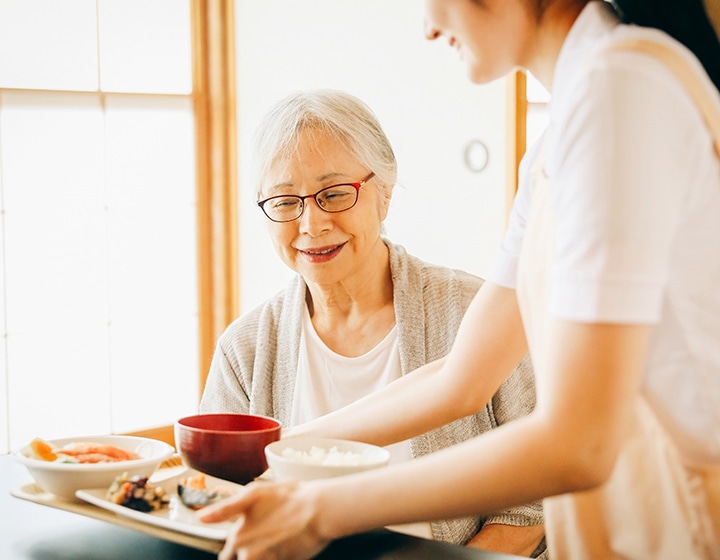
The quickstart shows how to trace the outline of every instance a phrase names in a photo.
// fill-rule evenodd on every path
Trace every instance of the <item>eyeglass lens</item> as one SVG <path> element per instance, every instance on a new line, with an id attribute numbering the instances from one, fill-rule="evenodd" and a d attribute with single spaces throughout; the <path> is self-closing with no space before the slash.
<path id="1" fill-rule="evenodd" d="M 328 187 L 316 193 L 313 197 L 320 208 L 327 212 L 340 212 L 349 209 L 356 203 L 358 196 L 358 191 L 352 184 L 342 184 Z M 291 195 L 274 197 L 267 200 L 262 207 L 269 218 L 275 221 L 293 221 L 303 214 L 305 201 L 302 197 Z"/>

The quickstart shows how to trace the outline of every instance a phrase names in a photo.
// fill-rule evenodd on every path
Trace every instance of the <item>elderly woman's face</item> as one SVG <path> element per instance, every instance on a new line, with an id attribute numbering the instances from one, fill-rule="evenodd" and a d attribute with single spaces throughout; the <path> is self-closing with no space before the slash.
<path id="1" fill-rule="evenodd" d="M 361 274 L 378 243 L 382 242 L 380 238 L 381 225 L 387 214 L 389 200 L 383 196 L 373 178 L 360 189 L 356 206 L 342 212 L 330 213 L 321 210 L 312 198 L 305 199 L 305 209 L 299 219 L 279 224 L 268 220 L 269 231 L 276 250 L 285 264 L 303 276 L 307 281 L 322 284 L 330 284 L 343 281 L 353 274 Z M 291 161 L 274 165 L 264 182 L 260 198 L 278 195 L 311 195 L 328 186 L 344 183 L 359 183 L 373 171 L 358 163 L 343 147 L 326 135 L 311 130 L 300 133 L 298 151 Z"/>

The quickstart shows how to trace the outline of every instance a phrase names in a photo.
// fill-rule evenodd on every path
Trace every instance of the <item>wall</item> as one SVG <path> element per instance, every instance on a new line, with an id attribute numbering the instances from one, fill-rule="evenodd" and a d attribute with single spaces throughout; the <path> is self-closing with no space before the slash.
<path id="1" fill-rule="evenodd" d="M 457 267 L 482 275 L 488 271 L 505 226 L 505 83 L 501 81 L 479 87 L 468 82 L 463 64 L 444 39 L 432 44 L 423 37 L 423 3 L 419 0 L 317 0 L 312 2 L 292 0 L 236 0 L 236 29 L 240 195 L 241 310 L 246 311 L 283 287 L 290 273 L 276 256 L 266 234 L 264 218 L 255 204 L 255 190 L 248 180 L 249 140 L 253 128 L 270 105 L 292 90 L 308 88 L 329 87 L 344 89 L 366 101 L 377 114 L 393 144 L 399 164 L 399 177 L 386 227 L 389 237 L 420 257 L 436 263 Z M 471 172 L 464 163 L 464 149 L 472 140 L 481 140 L 490 149 L 487 167 L 480 173 Z"/>

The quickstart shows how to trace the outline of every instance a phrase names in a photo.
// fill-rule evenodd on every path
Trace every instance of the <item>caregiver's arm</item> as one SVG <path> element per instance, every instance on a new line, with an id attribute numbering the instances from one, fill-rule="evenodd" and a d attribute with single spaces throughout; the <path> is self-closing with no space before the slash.
<path id="1" fill-rule="evenodd" d="M 451 351 L 446 358 L 430 363 L 380 390 L 344 408 L 285 432 L 285 436 L 306 435 L 310 434 L 344 438 L 384 445 L 409 438 L 480 410 L 493 395 L 504 380 L 527 352 L 527 348 L 515 292 L 486 281 L 473 300 L 463 319 Z"/>
<path id="2" fill-rule="evenodd" d="M 377 523 L 393 523 L 476 514 L 488 514 L 512 505 L 526 503 L 542 497 L 591 488 L 605 481 L 611 473 L 631 416 L 643 373 L 650 327 L 637 325 L 595 325 L 556 321 L 549 327 L 552 332 L 546 372 L 537 376 L 538 403 L 533 413 L 461 444 L 393 468 L 340 482 L 330 481 L 319 489 L 321 518 L 330 536 L 369 528 Z M 347 504 L 353 504 L 352 511 L 344 511 Z"/>
<path id="3" fill-rule="evenodd" d="M 244 552 L 271 551 L 281 558 L 308 558 L 330 539 L 386 525 L 470 515 L 483 515 L 548 496 L 591 488 L 605 481 L 611 473 L 632 412 L 641 381 L 651 327 L 635 325 L 581 324 L 557 320 L 548 326 L 550 342 L 544 372 L 538 378 L 538 401 L 534 412 L 463 443 L 405 463 L 355 475 L 306 483 L 250 484 L 243 493 L 203 510 L 200 516 L 206 521 L 216 521 L 241 513 L 244 519 L 230 533 L 222 558 L 232 558 L 235 550 Z M 409 412 L 416 410 L 426 413 L 422 406 L 412 405 Z"/>

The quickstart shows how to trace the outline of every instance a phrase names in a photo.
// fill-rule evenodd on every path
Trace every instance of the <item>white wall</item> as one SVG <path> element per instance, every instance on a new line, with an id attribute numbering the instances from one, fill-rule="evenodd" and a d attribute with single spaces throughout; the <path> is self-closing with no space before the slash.
<path id="1" fill-rule="evenodd" d="M 487 274 L 505 225 L 504 191 L 505 179 L 505 83 L 500 81 L 484 86 L 470 85 L 463 64 L 444 39 L 432 44 L 423 37 L 422 0 L 236 0 L 236 30 L 240 200 L 241 311 L 245 312 L 284 286 L 290 273 L 277 257 L 267 237 L 265 219 L 255 204 L 255 190 L 248 180 L 249 138 L 259 119 L 274 102 L 296 89 L 327 87 L 344 89 L 366 101 L 377 114 L 394 147 L 399 165 L 399 177 L 386 227 L 389 237 L 420 257 L 432 262 L 460 268 L 482 275 Z M 470 140 L 481 140 L 489 148 L 489 161 L 485 170 L 475 174 L 465 167 L 462 154 Z"/>

